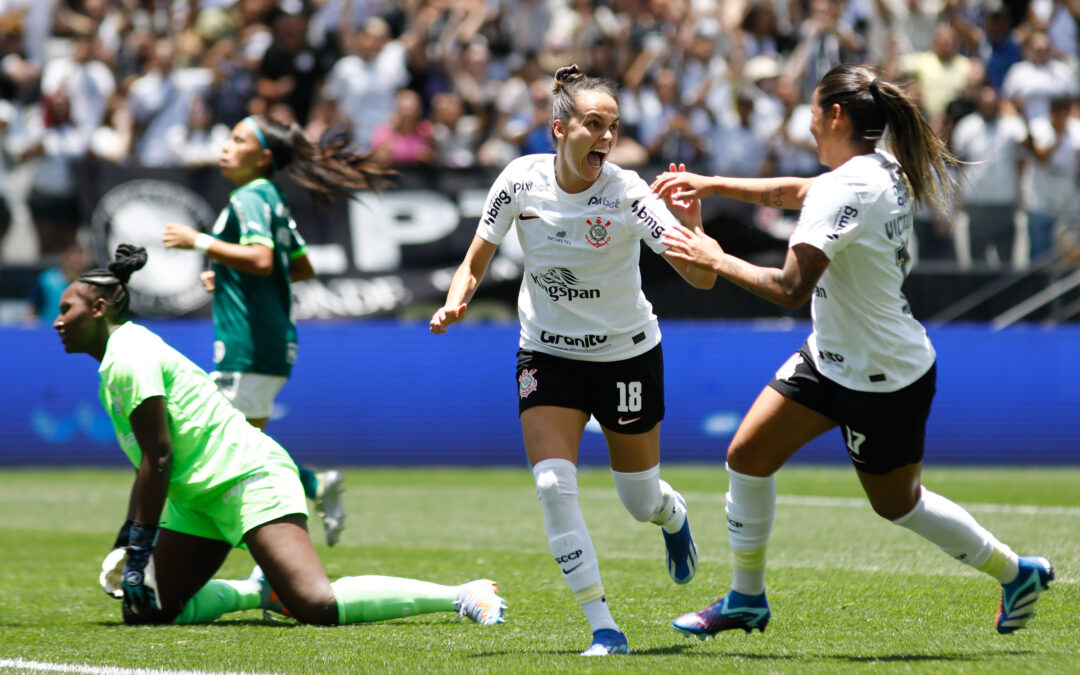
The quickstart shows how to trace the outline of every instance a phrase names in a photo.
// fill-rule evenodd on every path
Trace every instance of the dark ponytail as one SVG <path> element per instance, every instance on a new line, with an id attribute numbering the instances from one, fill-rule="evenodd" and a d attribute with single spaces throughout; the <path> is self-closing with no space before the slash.
<path id="1" fill-rule="evenodd" d="M 890 151 L 898 160 L 916 201 L 946 212 L 951 210 L 957 187 L 956 182 L 949 170 L 961 164 L 926 122 L 916 104 L 903 90 L 894 84 L 880 80 L 869 67 L 856 65 L 839 65 L 830 70 L 817 86 L 818 106 L 826 111 L 834 104 L 842 105 L 851 121 L 854 141 L 878 143 L 888 130 Z"/>
<path id="2" fill-rule="evenodd" d="M 104 298 L 113 308 L 115 318 L 120 322 L 126 321 L 129 314 L 130 295 L 127 288 L 127 284 L 132 274 L 147 264 L 147 254 L 145 248 L 127 244 L 120 244 L 116 250 L 113 262 L 109 263 L 107 268 L 97 268 L 84 272 L 75 280 L 94 287 L 97 297 Z"/>
<path id="3" fill-rule="evenodd" d="M 377 191 L 388 184 L 388 178 L 395 173 L 372 158 L 374 153 L 359 153 L 349 143 L 348 134 L 343 131 L 328 130 L 317 144 L 309 140 L 299 125 L 295 123 L 285 125 L 265 115 L 254 115 L 247 119 L 256 126 L 256 135 L 271 154 L 273 171 L 288 170 L 290 176 L 310 193 L 317 203 L 326 205 L 337 195 L 349 197 L 357 190 Z"/>

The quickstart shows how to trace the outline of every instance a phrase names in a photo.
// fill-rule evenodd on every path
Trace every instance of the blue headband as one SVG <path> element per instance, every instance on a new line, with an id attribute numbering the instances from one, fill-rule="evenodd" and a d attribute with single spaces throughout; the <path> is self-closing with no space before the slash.
<path id="1" fill-rule="evenodd" d="M 271 152 L 271 164 L 272 170 L 277 171 L 277 165 L 272 151 L 269 147 L 265 137 L 262 131 L 251 115 L 244 118 L 244 119 L 252 129 L 263 148 Z"/>

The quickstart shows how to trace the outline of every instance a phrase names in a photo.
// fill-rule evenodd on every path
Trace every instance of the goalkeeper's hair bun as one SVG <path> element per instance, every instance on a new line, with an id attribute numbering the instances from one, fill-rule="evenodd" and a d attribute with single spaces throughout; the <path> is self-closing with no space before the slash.
<path id="1" fill-rule="evenodd" d="M 108 270 L 123 284 L 127 284 L 132 274 L 146 265 L 147 261 L 147 253 L 145 248 L 127 244 L 120 244 L 116 249 L 114 261 L 108 264 Z"/>

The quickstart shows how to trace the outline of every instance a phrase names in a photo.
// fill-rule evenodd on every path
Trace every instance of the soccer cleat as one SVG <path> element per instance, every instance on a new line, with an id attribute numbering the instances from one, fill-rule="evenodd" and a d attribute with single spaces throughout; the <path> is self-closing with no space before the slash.
<path id="1" fill-rule="evenodd" d="M 696 574 L 697 550 L 690 530 L 688 512 L 683 525 L 678 532 L 671 534 L 664 530 L 662 532 L 666 548 L 666 562 L 670 577 L 676 584 L 688 584 Z M 676 492 L 675 497 L 686 511 L 685 501 L 680 494 Z"/>
<path id="2" fill-rule="evenodd" d="M 765 594 L 747 595 L 732 590 L 725 596 L 702 611 L 685 614 L 676 618 L 672 623 L 675 629 L 685 634 L 695 636 L 703 640 L 722 631 L 740 628 L 749 633 L 756 628 L 763 633 L 771 617 L 771 612 Z"/>
<path id="3" fill-rule="evenodd" d="M 593 637 L 593 641 L 589 648 L 582 652 L 580 656 L 604 656 L 612 654 L 629 654 L 630 652 L 626 638 L 624 634 L 618 631 L 610 629 L 602 629 L 594 632 Z"/>
<path id="4" fill-rule="evenodd" d="M 291 616 L 291 613 L 285 608 L 275 592 L 271 588 L 260 566 L 256 565 L 248 578 L 250 581 L 254 581 L 260 585 L 260 591 L 261 599 L 259 608 L 263 610 L 263 615 L 264 619 L 268 619 L 275 620 L 269 613 L 273 612 L 287 616 Z"/>
<path id="5" fill-rule="evenodd" d="M 504 600 L 497 593 L 495 582 L 487 579 L 480 579 L 463 584 L 460 588 L 458 599 L 453 603 L 458 611 L 458 618 L 465 616 L 478 624 L 487 625 L 497 624 L 503 622 L 503 611 L 506 605 Z"/>
<path id="6" fill-rule="evenodd" d="M 1040 593 L 1048 588 L 1049 581 L 1055 579 L 1053 567 L 1046 558 L 1035 556 L 1019 557 L 1018 563 L 1019 571 L 1016 578 L 1010 583 L 1002 584 L 1001 601 L 996 619 L 996 628 L 999 633 L 1008 634 L 1025 627 L 1027 622 L 1034 614 L 1034 605 Z"/>
<path id="7" fill-rule="evenodd" d="M 344 525 L 345 516 L 342 498 L 343 492 L 343 478 L 340 472 L 335 469 L 316 473 L 318 484 L 316 491 L 315 504 L 317 510 L 323 521 L 327 546 L 332 547 L 340 540 Z"/>

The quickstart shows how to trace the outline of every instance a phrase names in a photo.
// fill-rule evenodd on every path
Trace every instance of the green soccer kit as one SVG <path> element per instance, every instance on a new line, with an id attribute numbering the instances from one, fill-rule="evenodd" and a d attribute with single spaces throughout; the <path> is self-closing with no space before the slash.
<path id="1" fill-rule="evenodd" d="M 137 469 L 142 462 L 142 452 L 131 429 L 130 414 L 145 400 L 159 395 L 165 399 L 172 450 L 172 465 L 166 510 L 162 517 L 161 527 L 239 544 L 244 532 L 259 524 L 293 513 L 306 514 L 306 505 L 293 462 L 283 448 L 252 425 L 229 402 L 203 370 L 144 327 L 127 321 L 112 333 L 99 369 L 101 402 L 112 421 L 120 446 Z M 194 531 L 184 523 L 183 512 L 197 512 L 217 524 L 202 524 Z M 270 502 L 266 503 L 257 497 L 265 492 Z"/>
<path id="2" fill-rule="evenodd" d="M 243 372 L 288 377 L 296 357 L 296 330 L 291 315 L 290 261 L 306 253 L 306 245 L 277 186 L 266 178 L 259 178 L 236 189 L 229 195 L 229 204 L 220 213 L 213 227 L 213 236 L 220 241 L 240 245 L 260 244 L 273 251 L 273 269 L 268 277 L 241 272 L 219 262 L 214 261 L 215 289 L 213 296 L 213 319 L 215 331 L 215 368 L 221 372 Z"/>

